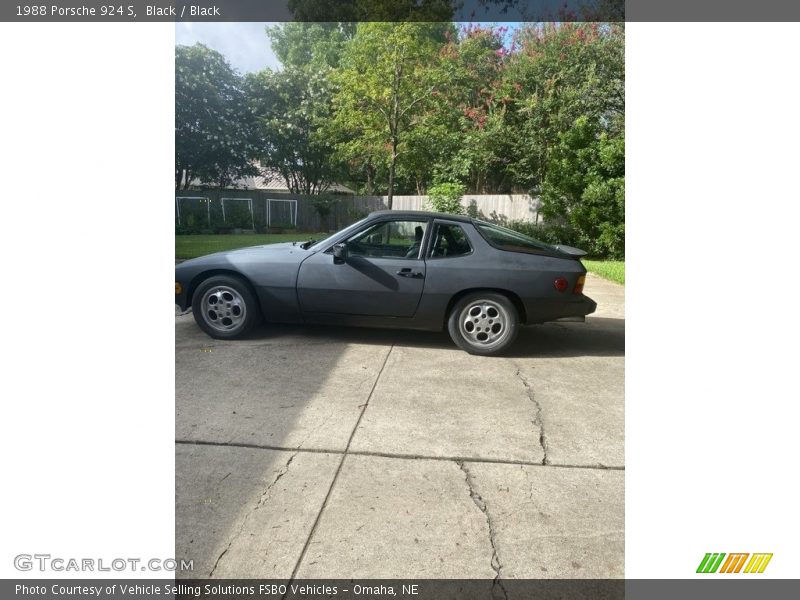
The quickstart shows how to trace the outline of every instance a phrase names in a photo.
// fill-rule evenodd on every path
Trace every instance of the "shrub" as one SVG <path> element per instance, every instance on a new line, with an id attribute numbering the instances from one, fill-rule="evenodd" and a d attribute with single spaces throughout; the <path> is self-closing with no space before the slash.
<path id="1" fill-rule="evenodd" d="M 576 234 L 576 245 L 585 250 L 592 256 L 623 259 L 625 250 L 625 168 L 624 131 L 612 134 L 604 129 L 600 121 L 583 116 L 577 119 L 569 130 L 559 135 L 559 141 L 553 150 L 547 174 L 542 186 L 542 213 L 547 220 L 559 219 L 567 223 Z"/>
<path id="2" fill-rule="evenodd" d="M 560 244 L 572 246 L 579 246 L 579 241 L 575 231 L 568 226 L 562 225 L 535 223 L 524 221 L 512 221 L 507 224 L 508 228 L 550 245 L 556 245 Z"/>
<path id="3" fill-rule="evenodd" d="M 319 215 L 321 224 L 323 228 L 328 224 L 328 220 L 338 202 L 337 199 L 329 195 L 320 195 L 315 197 L 312 201 L 313 206 L 317 214 Z"/>
<path id="4" fill-rule="evenodd" d="M 464 214 L 465 210 L 460 201 L 465 191 L 465 187 L 459 183 L 448 182 L 435 185 L 429 189 L 427 205 L 432 210 L 436 212 L 455 214 Z"/>
<path id="5" fill-rule="evenodd" d="M 245 202 L 227 202 L 225 206 L 225 220 L 222 219 L 221 207 L 218 213 L 215 213 L 215 207 L 212 203 L 212 221 L 216 223 L 219 228 L 224 229 L 253 229 L 253 224 L 254 218 L 251 214 L 249 205 Z"/>
<path id="6" fill-rule="evenodd" d="M 212 233 L 216 232 L 210 229 L 206 224 L 193 223 L 187 224 L 180 224 L 175 223 L 175 235 L 194 235 Z"/>

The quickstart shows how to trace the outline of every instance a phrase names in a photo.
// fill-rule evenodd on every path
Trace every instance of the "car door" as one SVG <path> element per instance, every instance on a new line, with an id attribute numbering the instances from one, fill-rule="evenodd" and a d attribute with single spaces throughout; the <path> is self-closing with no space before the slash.
<path id="1" fill-rule="evenodd" d="M 304 313 L 317 313 L 396 317 L 413 317 L 420 300 L 425 282 L 425 263 L 422 251 L 430 221 L 422 219 L 389 218 L 368 223 L 345 241 L 348 256 L 344 262 L 335 261 L 331 247 L 304 260 L 299 270 L 297 287 L 300 304 Z"/>

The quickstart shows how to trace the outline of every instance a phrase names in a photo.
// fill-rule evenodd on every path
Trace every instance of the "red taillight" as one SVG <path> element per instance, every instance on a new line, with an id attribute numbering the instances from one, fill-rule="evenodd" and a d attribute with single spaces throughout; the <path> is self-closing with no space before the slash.
<path id="1" fill-rule="evenodd" d="M 585 280 L 585 275 L 582 275 L 578 277 L 577 281 L 573 290 L 573 293 L 577 294 L 581 294 L 583 291 Z"/>
<path id="2" fill-rule="evenodd" d="M 560 292 L 566 291 L 569 285 L 568 280 L 563 277 L 559 277 L 554 280 L 554 285 L 556 290 Z"/>

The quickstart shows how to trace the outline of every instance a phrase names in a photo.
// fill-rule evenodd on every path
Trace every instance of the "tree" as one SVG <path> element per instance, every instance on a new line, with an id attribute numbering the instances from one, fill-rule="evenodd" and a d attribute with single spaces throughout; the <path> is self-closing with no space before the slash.
<path id="1" fill-rule="evenodd" d="M 439 96 L 439 106 L 426 118 L 438 124 L 429 128 L 435 133 L 443 132 L 437 139 L 437 146 L 443 150 L 434 163 L 434 178 L 438 180 L 461 180 L 474 193 L 512 191 L 506 164 L 512 151 L 508 146 L 512 137 L 507 130 L 508 96 L 502 91 L 509 51 L 502 43 L 506 28 L 472 26 L 463 27 L 460 37 L 451 40 L 442 53 L 439 68 L 447 82 L 446 93 Z"/>
<path id="2" fill-rule="evenodd" d="M 328 93 L 323 100 L 329 108 L 332 101 L 332 86 L 331 75 L 339 66 L 345 45 L 355 35 L 356 23 L 352 22 L 290 22 L 267 29 L 272 47 L 282 64 L 300 69 L 307 73 L 310 79 L 323 73 L 328 80 Z M 336 166 L 336 172 L 340 177 L 360 182 L 362 174 L 367 180 L 366 190 L 368 194 L 372 193 L 377 170 L 369 156 L 363 157 L 358 150 L 348 153 L 344 148 L 353 136 L 334 125 L 331 112 L 327 112 L 326 116 L 317 123 L 316 134 L 326 141 L 331 149 L 336 147 L 336 151 L 328 154 L 328 160 Z M 342 3 L 337 6 L 346 11 L 355 8 L 354 3 L 349 9 Z"/>
<path id="3" fill-rule="evenodd" d="M 278 72 L 265 70 L 257 74 L 247 75 L 246 84 L 248 101 L 255 119 L 258 139 L 256 153 L 262 166 L 278 170 L 293 193 L 318 194 L 328 189 L 336 174 L 336 164 L 332 161 L 333 148 L 324 135 L 319 134 L 322 123 L 330 117 L 330 94 L 325 71 L 314 73 L 294 67 L 288 67 Z"/>
<path id="4" fill-rule="evenodd" d="M 464 208 L 461 204 L 461 199 L 464 194 L 465 190 L 464 186 L 459 183 L 446 182 L 448 183 L 440 183 L 430 188 L 428 196 L 428 203 L 432 211 L 454 214 L 465 214 Z"/>
<path id="5" fill-rule="evenodd" d="M 355 34 L 355 23 L 321 22 L 317 23 L 287 22 L 272 27 L 268 27 L 266 31 L 271 43 L 271 48 L 284 67 L 290 67 L 317 72 L 326 68 L 334 68 L 338 66 L 344 45 Z"/>
<path id="6" fill-rule="evenodd" d="M 176 189 L 187 188 L 195 177 L 203 183 L 212 183 L 221 187 L 228 186 L 235 178 L 255 173 L 250 161 L 253 152 L 252 139 L 252 121 L 246 109 L 241 79 L 221 54 L 201 44 L 190 46 L 176 46 L 175 117 L 176 170 L 175 175 Z"/>
<path id="7" fill-rule="evenodd" d="M 506 94 L 511 98 L 508 130 L 514 141 L 509 169 L 514 179 L 542 197 L 544 218 L 556 224 L 565 222 L 578 239 L 578 243 L 593 254 L 619 257 L 624 255 L 624 30 L 621 24 L 563 23 L 531 26 L 521 31 L 509 63 L 505 79 Z"/>
<path id="8" fill-rule="evenodd" d="M 559 135 L 559 142 L 553 150 L 548 171 L 543 186 L 543 215 L 548 219 L 567 222 L 579 237 L 580 242 L 594 255 L 624 258 L 624 226 L 625 218 L 624 195 L 624 135 L 613 137 L 603 129 L 600 123 L 585 116 L 580 116 L 568 131 Z"/>
<path id="9" fill-rule="evenodd" d="M 409 132 L 419 125 L 420 118 L 437 86 L 432 65 L 444 40 L 444 32 L 451 25 L 440 23 L 359 23 L 354 37 L 346 45 L 339 69 L 333 73 L 332 80 L 336 88 L 334 93 L 335 125 L 340 132 L 351 132 L 350 141 L 339 145 L 340 153 L 351 160 L 355 156 L 376 158 L 385 162 L 387 169 L 387 184 L 388 206 L 392 207 L 398 160 Z"/>
<path id="10" fill-rule="evenodd" d="M 551 152 L 559 142 L 559 136 L 569 130 L 580 116 L 585 116 L 615 136 L 624 115 L 624 31 L 621 25 L 561 23 L 532 25 L 520 31 L 514 52 L 509 60 L 504 92 L 510 99 L 511 110 L 508 132 L 513 135 L 514 149 L 509 168 L 515 180 L 530 190 L 539 190 L 547 175 Z"/>
<path id="11" fill-rule="evenodd" d="M 272 48 L 284 67 L 281 71 L 266 70 L 246 77 L 246 93 L 250 109 L 255 118 L 257 137 L 257 155 L 262 166 L 280 171 L 289 189 L 296 193 L 317 194 L 325 191 L 338 173 L 338 164 L 333 157 L 333 146 L 321 130 L 331 117 L 331 88 L 328 78 L 330 71 L 338 64 L 344 42 L 353 35 L 354 25 L 334 23 L 285 23 L 265 30 L 271 41 Z"/>

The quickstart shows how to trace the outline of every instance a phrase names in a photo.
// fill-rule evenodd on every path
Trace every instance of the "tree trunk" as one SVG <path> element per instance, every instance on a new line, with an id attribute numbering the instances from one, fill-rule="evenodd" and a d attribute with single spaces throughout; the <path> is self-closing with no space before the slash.
<path id="1" fill-rule="evenodd" d="M 367 195 L 373 195 L 374 189 L 374 185 L 373 181 L 374 175 L 374 168 L 371 164 L 367 164 L 365 169 L 366 173 L 367 181 Z"/>
<path id="2" fill-rule="evenodd" d="M 398 142 L 397 136 L 393 135 L 391 143 L 392 150 L 388 182 L 388 194 L 387 201 L 388 209 L 392 210 L 393 205 L 394 185 L 397 158 L 398 156 L 397 150 Z"/>
<path id="3" fill-rule="evenodd" d="M 403 71 L 402 57 L 395 56 L 395 69 L 392 93 L 392 104 L 391 111 L 388 122 L 391 139 L 391 159 L 389 172 L 387 205 L 390 211 L 393 207 L 394 181 L 396 168 L 398 140 L 400 123 L 399 92 Z"/>

